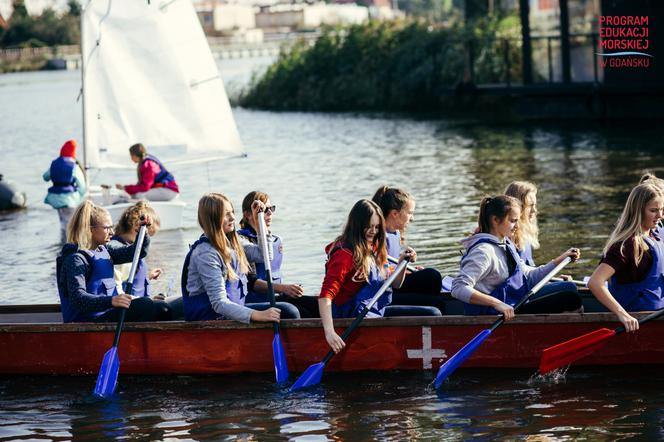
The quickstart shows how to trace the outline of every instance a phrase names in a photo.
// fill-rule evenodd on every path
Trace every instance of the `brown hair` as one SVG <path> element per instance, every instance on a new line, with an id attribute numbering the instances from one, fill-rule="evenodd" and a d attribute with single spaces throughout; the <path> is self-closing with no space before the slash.
<path id="1" fill-rule="evenodd" d="M 488 196 L 483 198 L 480 205 L 480 210 L 478 219 L 479 231 L 481 233 L 490 233 L 491 229 L 491 218 L 494 216 L 501 220 L 503 220 L 512 210 L 521 206 L 519 201 L 512 197 L 505 195 L 499 195 L 492 197 Z"/>
<path id="2" fill-rule="evenodd" d="M 385 272 L 382 266 L 387 262 L 387 250 L 384 218 L 382 212 L 376 203 L 367 199 L 362 199 L 355 203 L 349 214 L 343 232 L 335 241 L 352 250 L 354 266 L 357 270 L 359 277 L 367 280 L 370 272 L 372 261 L 375 263 L 381 273 Z M 372 244 L 368 245 L 365 238 L 365 230 L 370 226 L 372 215 L 377 215 L 379 219 L 379 227 L 378 232 L 374 238 Z"/>
<path id="3" fill-rule="evenodd" d="M 68 224 L 67 229 L 67 242 L 75 244 L 80 248 L 89 250 L 93 248 L 91 227 L 96 225 L 106 216 L 110 218 L 108 211 L 102 207 L 96 205 L 89 200 L 85 200 L 78 206 Z"/>
<path id="4" fill-rule="evenodd" d="M 242 202 L 242 217 L 240 221 L 240 226 L 243 228 L 248 228 L 251 226 L 248 218 L 247 217 L 247 213 L 251 215 L 252 211 L 251 207 L 254 201 L 258 200 L 266 204 L 270 198 L 266 193 L 259 191 L 252 191 L 247 194 L 244 198 Z"/>
<path id="5" fill-rule="evenodd" d="M 157 213 L 149 204 L 146 200 L 141 200 L 126 209 L 122 214 L 115 227 L 115 234 L 119 235 L 123 235 L 134 230 L 140 223 L 140 217 L 143 215 L 149 215 L 152 221 L 152 224 L 157 230 L 160 226 L 160 219 Z"/>
<path id="6" fill-rule="evenodd" d="M 232 204 L 226 196 L 220 193 L 213 192 L 205 194 L 199 201 L 198 210 L 198 222 L 213 247 L 221 256 L 227 269 L 229 280 L 235 280 L 239 277 L 233 270 L 232 265 L 231 250 L 235 250 L 240 267 L 241 273 L 246 273 L 249 268 L 248 262 L 235 230 L 228 233 L 224 233 L 222 224 L 227 212 L 233 210 Z"/>
<path id="7" fill-rule="evenodd" d="M 130 155 L 131 154 L 137 157 L 141 160 L 142 160 L 146 157 L 147 153 L 147 151 L 145 147 L 142 143 L 137 143 L 133 145 L 129 148 Z"/>

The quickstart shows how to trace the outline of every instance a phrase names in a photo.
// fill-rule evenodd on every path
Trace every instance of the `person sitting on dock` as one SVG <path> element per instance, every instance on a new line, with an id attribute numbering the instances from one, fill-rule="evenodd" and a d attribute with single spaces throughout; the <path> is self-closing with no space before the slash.
<path id="1" fill-rule="evenodd" d="M 249 245 L 258 245 L 258 223 L 252 211 L 252 205 L 257 199 L 265 204 L 264 220 L 267 230 L 266 235 L 272 252 L 271 261 L 271 272 L 274 290 L 277 294 L 276 300 L 294 305 L 298 310 L 301 318 L 319 318 L 317 297 L 304 295 L 304 290 L 300 284 L 285 284 L 282 280 L 281 266 L 283 261 L 283 243 L 282 238 L 273 234 L 270 229 L 276 207 L 272 203 L 269 196 L 265 192 L 251 191 L 244 197 L 242 204 L 242 218 L 240 222 L 241 229 L 237 231 L 242 241 L 250 267 L 249 277 L 254 279 L 253 285 L 250 285 L 246 303 L 260 303 L 269 301 L 267 294 L 266 271 L 262 254 L 259 247 L 249 247 Z"/>
<path id="2" fill-rule="evenodd" d="M 357 316 L 371 300 L 389 276 L 390 270 L 395 268 L 388 263 L 385 229 L 385 223 L 381 209 L 372 201 L 363 198 L 357 202 L 351 210 L 342 234 L 326 246 L 327 260 L 324 279 L 319 297 L 319 308 L 326 339 L 331 348 L 337 353 L 346 345 L 334 330 L 333 318 L 344 318 Z M 399 316 L 442 316 L 440 310 L 429 306 L 390 305 L 392 300 L 392 289 L 400 287 L 405 275 L 405 270 L 370 309 L 366 317 Z M 416 255 L 414 250 L 408 247 L 402 250 L 398 258 L 399 262 L 409 257 L 414 259 Z"/>
<path id="3" fill-rule="evenodd" d="M 152 201 L 169 201 L 175 199 L 179 194 L 179 188 L 173 176 L 156 157 L 147 153 L 146 148 L 140 143 L 131 146 L 129 149 L 130 156 L 132 161 L 137 164 L 138 183 L 134 185 L 128 185 L 116 184 L 116 188 L 123 190 L 136 199 L 146 199 Z"/>
<path id="4" fill-rule="evenodd" d="M 109 213 L 104 209 L 86 200 L 76 209 L 68 226 L 67 241 L 56 261 L 56 273 L 62 313 L 64 322 L 116 322 L 119 318 L 119 308 L 126 308 L 126 321 L 141 321 L 170 320 L 170 313 L 166 306 L 155 303 L 148 297 L 132 299 L 131 295 L 119 293 L 114 278 L 113 265 L 132 261 L 135 249 L 135 244 L 117 246 L 110 243 L 113 227 Z M 148 251 L 150 239 L 146 235 L 140 256 L 145 257 Z M 145 223 L 149 226 L 151 219 L 146 217 Z"/>
<path id="5" fill-rule="evenodd" d="M 515 246 L 509 239 L 517 228 L 521 212 L 521 205 L 517 199 L 504 195 L 493 197 L 486 197 L 481 201 L 477 232 L 461 242 L 467 250 L 461 260 L 460 274 L 452 281 L 452 296 L 464 302 L 465 313 L 471 315 L 494 314 L 503 314 L 506 320 L 512 319 L 515 313 L 513 307 L 528 293 L 529 287 L 533 286 L 568 256 L 576 260 L 580 257 L 580 249 L 572 248 L 544 266 L 532 267 L 525 264 L 519 256 Z M 582 303 L 578 293 L 557 292 L 540 296 L 536 295 L 522 306 L 517 313 L 557 313 L 581 309 Z"/>
<path id="6" fill-rule="evenodd" d="M 233 207 L 229 199 L 224 194 L 212 192 L 205 195 L 200 199 L 198 207 L 198 221 L 204 233 L 191 247 L 185 258 L 181 279 L 185 321 L 229 319 L 245 323 L 254 322 L 279 322 L 283 312 L 283 316 L 295 319 L 299 318 L 299 313 L 293 305 L 279 302 L 276 308 L 271 307 L 269 303 L 246 304 L 247 286 L 247 272 L 249 268 L 245 253 L 235 229 L 235 216 Z M 255 215 L 263 203 L 259 201 L 252 206 L 252 210 Z"/>
<path id="7" fill-rule="evenodd" d="M 376 192 L 372 199 L 381 209 L 385 220 L 386 236 L 388 258 L 396 258 L 400 255 L 404 242 L 405 229 L 414 220 L 415 200 L 409 193 L 402 189 L 385 186 L 381 186 Z M 400 288 L 394 290 L 392 305 L 426 305 L 434 307 L 443 312 L 445 311 L 445 302 L 441 295 L 442 277 L 439 271 L 433 268 L 426 268 L 418 267 L 416 272 L 407 271 L 403 283 Z"/>
<path id="8" fill-rule="evenodd" d="M 46 196 L 44 202 L 58 211 L 62 235 L 64 240 L 66 233 L 67 225 L 75 210 L 84 199 L 86 192 L 85 176 L 82 168 L 76 159 L 76 149 L 77 145 L 75 140 L 72 139 L 65 142 L 61 148 L 59 157 L 53 160 L 49 168 L 43 175 L 43 181 L 53 181 L 53 186 L 50 187 Z"/>
<path id="9" fill-rule="evenodd" d="M 639 329 L 639 322 L 627 312 L 656 310 L 664 308 L 664 293 L 662 278 L 664 271 L 664 242 L 654 232 L 664 213 L 664 191 L 649 179 L 632 189 L 619 219 L 604 248 L 600 263 L 591 276 L 588 286 L 595 297 L 610 311 L 615 314 L 628 333 Z"/>

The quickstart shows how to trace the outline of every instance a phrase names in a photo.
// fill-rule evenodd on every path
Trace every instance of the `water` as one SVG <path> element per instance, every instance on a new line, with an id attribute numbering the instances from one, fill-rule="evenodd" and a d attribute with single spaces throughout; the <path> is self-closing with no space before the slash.
<path id="1" fill-rule="evenodd" d="M 513 178 L 538 182 L 542 248 L 535 255 L 542 263 L 572 246 L 582 247 L 584 258 L 568 271 L 579 279 L 592 271 L 629 190 L 647 168 L 664 175 L 661 131 L 655 127 L 577 125 L 485 126 L 471 122 L 366 114 L 275 113 L 235 109 L 235 116 L 249 157 L 204 165 L 172 167 L 188 205 L 184 230 L 157 234 L 148 262 L 165 269 L 156 289 L 173 295 L 179 291 L 179 273 L 187 247 L 200 233 L 194 214 L 198 198 L 206 191 L 224 191 L 238 206 L 246 192 L 256 189 L 268 191 L 277 207 L 273 230 L 284 238 L 286 258 L 284 268 L 287 281 L 302 283 L 310 296 L 318 293 L 323 274 L 324 246 L 338 234 L 354 201 L 369 196 L 383 183 L 405 187 L 417 197 L 416 220 L 409 228 L 408 241 L 417 249 L 420 261 L 450 275 L 458 269 L 460 239 L 473 228 L 481 195 L 500 192 Z M 0 439 L 96 440 L 114 437 L 137 439 L 353 440 L 386 439 L 460 440 L 469 438 L 513 440 L 533 436 L 534 440 L 613 440 L 633 437 L 650 440 L 661 439 L 663 398 L 656 386 L 662 384 L 662 373 L 650 368 L 627 367 L 601 370 L 572 369 L 562 383 L 527 383 L 531 373 L 521 371 L 459 370 L 441 397 L 426 389 L 433 376 L 429 373 L 328 374 L 322 387 L 312 393 L 287 396 L 272 386 L 270 375 L 202 377 L 122 377 L 117 399 L 108 403 L 90 403 L 86 398 L 95 381 L 91 378 L 36 378 L 6 377 L 0 380 Z M 29 210 L 0 214 L 0 304 L 57 302 L 53 259 L 60 248 L 56 212 L 41 202 L 48 186 L 40 178 L 67 138 L 80 138 L 79 79 L 76 72 L 42 72 L 0 75 L 0 172 L 28 193 Z M 239 61 L 222 64 L 222 75 L 236 87 L 243 84 L 252 65 Z M 94 177 L 97 183 L 131 182 L 135 175 L 130 170 L 117 177 L 100 174 Z"/>

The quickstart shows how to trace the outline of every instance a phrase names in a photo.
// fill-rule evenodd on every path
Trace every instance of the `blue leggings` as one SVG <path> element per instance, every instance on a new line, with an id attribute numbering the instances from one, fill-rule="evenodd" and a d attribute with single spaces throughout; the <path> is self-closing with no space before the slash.
<path id="1" fill-rule="evenodd" d="M 384 317 L 414 316 L 442 316 L 441 311 L 437 308 L 430 306 L 418 306 L 396 305 L 389 305 L 385 308 Z"/>
<path id="2" fill-rule="evenodd" d="M 301 317 L 299 312 L 297 308 L 292 304 L 284 302 L 276 302 L 275 308 L 280 309 L 281 313 L 281 319 L 300 319 Z M 254 310 L 260 311 L 264 311 L 271 307 L 270 302 L 263 302 L 261 303 L 249 303 L 245 304 L 245 306 Z"/>

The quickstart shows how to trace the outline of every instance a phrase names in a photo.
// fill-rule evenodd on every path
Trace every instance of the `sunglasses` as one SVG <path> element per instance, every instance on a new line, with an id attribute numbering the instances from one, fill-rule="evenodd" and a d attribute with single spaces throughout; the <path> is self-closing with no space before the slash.
<path id="1" fill-rule="evenodd" d="M 272 205 L 270 206 L 266 206 L 265 209 L 266 214 L 269 210 L 270 213 L 274 213 L 276 210 L 276 205 Z"/>

